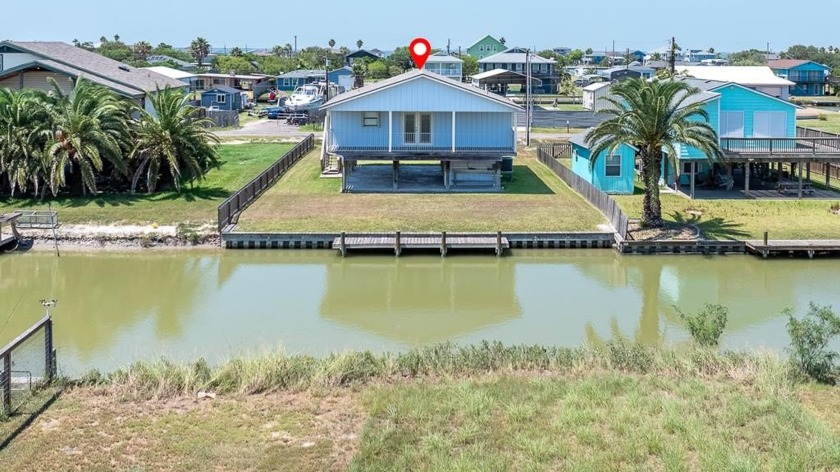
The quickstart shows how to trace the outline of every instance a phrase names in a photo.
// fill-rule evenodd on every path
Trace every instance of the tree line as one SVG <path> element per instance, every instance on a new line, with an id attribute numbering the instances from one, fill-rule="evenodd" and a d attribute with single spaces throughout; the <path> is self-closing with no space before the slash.
<path id="1" fill-rule="evenodd" d="M 160 188 L 173 188 L 179 191 L 184 184 L 202 179 L 207 171 L 219 165 L 215 145 L 219 141 L 209 129 L 211 121 L 197 116 L 197 109 L 189 105 L 183 90 L 167 88 L 148 95 L 153 114 L 131 101 L 120 97 L 111 90 L 80 77 L 75 82 L 71 91 L 67 94 L 50 78 L 52 89 L 48 92 L 30 89 L 17 91 L 6 88 L 0 89 L 0 194 L 28 195 L 43 199 L 48 191 L 54 196 L 64 192 L 76 195 L 98 192 L 102 190 L 135 192 L 139 188 L 151 193 Z"/>

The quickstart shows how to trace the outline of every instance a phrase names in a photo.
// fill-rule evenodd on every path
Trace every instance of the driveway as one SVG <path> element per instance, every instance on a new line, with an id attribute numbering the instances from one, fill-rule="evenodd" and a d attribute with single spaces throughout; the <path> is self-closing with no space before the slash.
<path id="1" fill-rule="evenodd" d="M 314 132 L 301 130 L 298 126 L 285 124 L 285 120 L 274 120 L 262 119 L 262 120 L 249 123 L 238 129 L 218 131 L 216 135 L 220 137 L 268 137 L 291 138 L 303 138 Z M 316 132 L 317 137 L 321 132 Z"/>

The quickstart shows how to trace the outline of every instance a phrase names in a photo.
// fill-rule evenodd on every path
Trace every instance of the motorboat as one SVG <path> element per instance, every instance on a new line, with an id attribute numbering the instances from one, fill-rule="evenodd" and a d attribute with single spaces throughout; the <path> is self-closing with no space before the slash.
<path id="1" fill-rule="evenodd" d="M 328 85 L 324 82 L 319 82 L 298 86 L 285 102 L 285 107 L 290 111 L 305 111 L 319 108 L 325 101 L 328 88 L 329 90 L 329 97 L 331 98 L 339 94 L 340 90 L 338 86 L 331 82 Z"/>

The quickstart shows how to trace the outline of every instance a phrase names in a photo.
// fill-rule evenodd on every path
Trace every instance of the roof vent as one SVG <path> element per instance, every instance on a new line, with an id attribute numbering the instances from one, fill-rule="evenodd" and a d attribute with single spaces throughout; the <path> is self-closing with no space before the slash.
<path id="1" fill-rule="evenodd" d="M 130 71 L 129 67 L 124 65 L 120 65 L 118 68 L 121 70 L 128 72 L 130 72 Z"/>

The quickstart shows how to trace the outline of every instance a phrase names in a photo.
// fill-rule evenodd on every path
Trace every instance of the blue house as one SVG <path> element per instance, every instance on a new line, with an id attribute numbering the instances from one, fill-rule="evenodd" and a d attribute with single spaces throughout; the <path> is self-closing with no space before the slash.
<path id="1" fill-rule="evenodd" d="M 345 93 L 326 103 L 322 108 L 326 112 L 324 138 L 325 155 L 321 165 L 325 171 L 333 169 L 342 173 L 342 191 L 402 192 L 501 191 L 501 175 L 503 159 L 509 164 L 516 151 L 516 114 L 522 109 L 506 98 L 425 70 L 412 71 Z M 400 163 L 407 161 L 434 161 L 432 165 L 408 165 L 401 169 Z"/>
<path id="2" fill-rule="evenodd" d="M 217 107 L 221 110 L 232 110 L 237 111 L 242 109 L 242 92 L 231 87 L 219 85 L 212 88 L 201 93 L 201 107 Z"/>
<path id="3" fill-rule="evenodd" d="M 284 91 L 293 91 L 298 87 L 310 83 L 321 81 L 323 81 L 325 76 L 325 70 L 305 70 L 301 69 L 282 74 L 276 77 L 277 89 Z"/>
<path id="4" fill-rule="evenodd" d="M 790 95 L 801 96 L 820 96 L 825 94 L 826 83 L 830 68 L 824 65 L 812 61 L 802 60 L 786 60 L 781 60 L 769 61 L 768 64 L 775 74 L 795 83 L 790 89 Z"/>
<path id="5" fill-rule="evenodd" d="M 341 68 L 336 69 L 329 72 L 328 77 L 329 82 L 334 83 L 342 87 L 346 90 L 350 90 L 353 86 L 355 76 L 351 67 L 346 66 Z"/>
<path id="6" fill-rule="evenodd" d="M 734 187 L 733 166 L 738 168 L 740 177 L 744 177 L 745 190 L 748 196 L 751 163 L 764 164 L 799 161 L 807 154 L 809 160 L 815 158 L 813 144 L 797 143 L 795 113 L 797 105 L 735 83 L 687 78 L 678 78 L 701 91 L 690 97 L 682 104 L 702 103 L 701 107 L 709 116 L 709 123 L 717 133 L 726 157 L 723 162 L 711 163 L 701 151 L 693 147 L 676 145 L 679 156 L 665 161 L 677 163 L 677 168 L 670 164 L 663 167 L 662 184 L 670 186 L 687 187 L 689 195 L 693 197 L 695 186 L 703 185 L 729 189 Z M 604 155 L 599 155 L 594 170 L 589 165 L 589 148 L 584 144 L 585 134 L 570 139 L 573 145 L 573 171 L 586 179 L 598 188 L 608 193 L 633 193 L 632 183 L 635 154 L 629 146 L 623 145 L 607 160 Z M 791 161 L 783 161 L 784 155 L 791 156 Z M 808 150 L 802 155 L 797 154 L 800 149 Z"/>
<path id="7" fill-rule="evenodd" d="M 572 170 L 587 181 L 606 193 L 615 194 L 632 194 L 634 190 L 634 171 L 636 150 L 631 146 L 624 144 L 620 145 L 616 150 L 608 155 L 604 151 L 598 155 L 593 168 L 591 152 L 585 141 L 590 129 L 583 133 L 573 136 L 569 140 L 572 145 Z"/>

